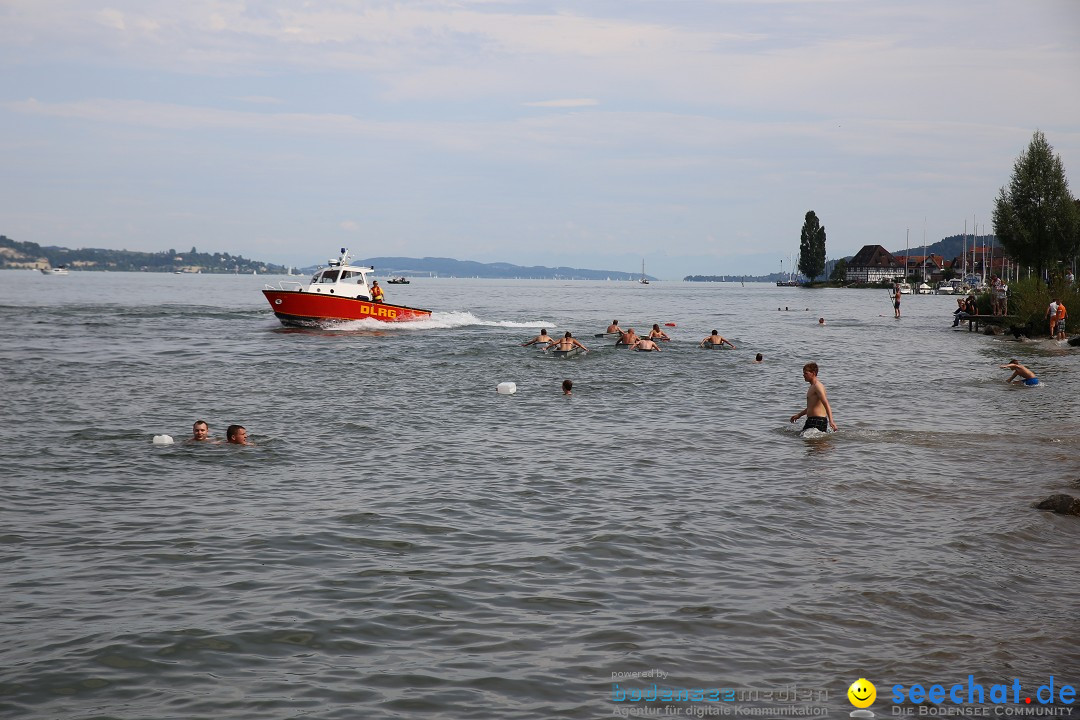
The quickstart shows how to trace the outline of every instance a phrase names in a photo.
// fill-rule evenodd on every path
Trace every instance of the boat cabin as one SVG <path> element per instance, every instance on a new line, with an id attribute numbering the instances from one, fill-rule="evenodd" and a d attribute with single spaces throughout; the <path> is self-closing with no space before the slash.
<path id="1" fill-rule="evenodd" d="M 346 248 L 341 248 L 341 257 L 328 260 L 328 266 L 315 272 L 307 288 L 303 288 L 304 292 L 335 295 L 366 300 L 370 300 L 370 293 L 366 274 L 374 272 L 374 268 L 370 266 L 354 266 L 348 265 L 349 253 Z"/>

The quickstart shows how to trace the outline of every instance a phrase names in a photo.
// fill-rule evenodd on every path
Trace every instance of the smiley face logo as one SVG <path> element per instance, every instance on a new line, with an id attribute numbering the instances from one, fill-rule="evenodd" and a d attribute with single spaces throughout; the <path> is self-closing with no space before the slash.
<path id="1" fill-rule="evenodd" d="M 860 678 L 851 685 L 848 690 L 848 697 L 851 704 L 857 708 L 866 708 L 873 704 L 876 698 L 876 688 L 872 683 L 864 678 Z"/>

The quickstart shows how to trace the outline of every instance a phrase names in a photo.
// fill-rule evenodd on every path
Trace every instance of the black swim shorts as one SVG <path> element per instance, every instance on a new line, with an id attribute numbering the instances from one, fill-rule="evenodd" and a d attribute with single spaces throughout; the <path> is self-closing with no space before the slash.
<path id="1" fill-rule="evenodd" d="M 824 432 L 828 431 L 827 417 L 815 416 L 807 416 L 805 424 L 801 432 L 803 432 L 811 428 Z"/>

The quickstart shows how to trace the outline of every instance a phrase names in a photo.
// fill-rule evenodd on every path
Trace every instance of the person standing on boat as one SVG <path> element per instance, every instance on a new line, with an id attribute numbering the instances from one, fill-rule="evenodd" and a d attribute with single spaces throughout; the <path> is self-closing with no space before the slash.
<path id="1" fill-rule="evenodd" d="M 541 329 L 540 334 L 526 342 L 522 343 L 522 346 L 529 346 L 538 343 L 551 343 L 555 341 L 548 335 L 546 329 Z"/>
<path id="2" fill-rule="evenodd" d="M 817 363 L 811 362 L 803 366 L 803 379 L 811 384 L 806 397 L 806 409 L 790 417 L 790 422 L 794 423 L 801 417 L 806 416 L 806 421 L 801 433 L 812 428 L 825 433 L 830 426 L 834 432 L 838 429 L 833 419 L 832 410 L 827 398 L 825 386 L 817 378 L 819 370 Z"/>
<path id="3" fill-rule="evenodd" d="M 567 331 L 562 339 L 554 341 L 545 348 L 545 351 L 553 348 L 564 351 L 568 351 L 576 347 L 581 348 L 582 350 L 587 352 L 588 350 L 582 343 L 573 337 L 570 331 Z"/>
<path id="4" fill-rule="evenodd" d="M 900 306 L 901 302 L 901 291 L 900 286 L 897 282 L 894 287 L 894 314 L 895 318 L 900 318 L 901 316 Z"/>
<path id="5" fill-rule="evenodd" d="M 647 338 L 654 340 L 658 340 L 669 341 L 670 337 L 664 332 L 659 328 L 659 325 L 654 323 L 650 332 Z"/>
<path id="6" fill-rule="evenodd" d="M 699 343 L 699 347 L 704 347 L 706 343 L 721 347 L 725 343 L 729 345 L 734 349 L 737 349 L 735 345 L 725 338 L 719 335 L 718 331 L 714 329 L 711 333 L 711 335 L 706 337 Z"/>
<path id="7" fill-rule="evenodd" d="M 371 287 L 371 294 L 372 302 L 379 303 L 384 303 L 384 293 L 377 280 L 374 280 Z"/>

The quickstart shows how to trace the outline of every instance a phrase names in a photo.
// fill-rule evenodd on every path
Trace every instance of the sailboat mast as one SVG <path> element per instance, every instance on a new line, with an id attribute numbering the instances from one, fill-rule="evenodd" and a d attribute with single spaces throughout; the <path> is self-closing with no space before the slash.
<path id="1" fill-rule="evenodd" d="M 926 219 L 924 216 L 923 241 L 923 248 L 922 250 L 923 254 L 922 259 L 922 281 L 925 285 L 926 281 Z"/>
<path id="2" fill-rule="evenodd" d="M 962 279 L 965 279 L 967 274 L 967 236 L 966 232 L 967 230 L 966 217 L 965 219 L 965 225 L 963 239 L 963 250 L 962 273 Z"/>

